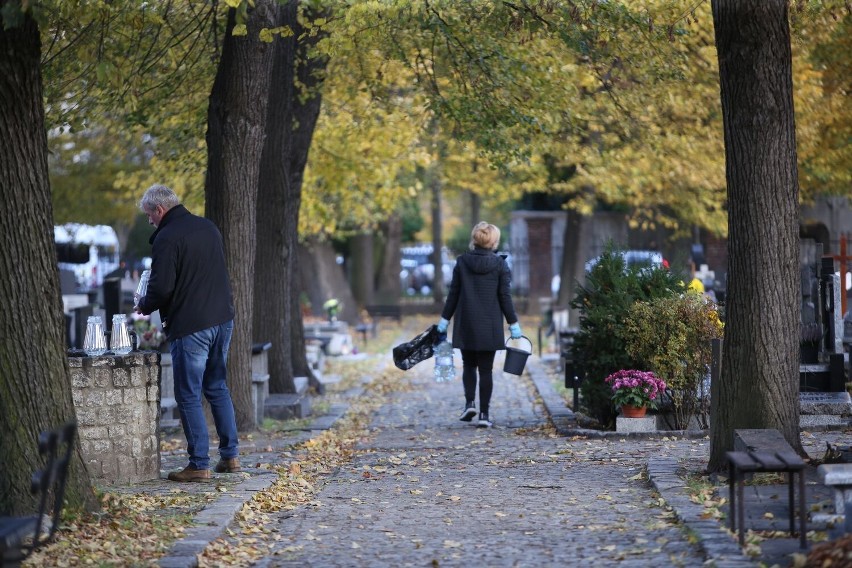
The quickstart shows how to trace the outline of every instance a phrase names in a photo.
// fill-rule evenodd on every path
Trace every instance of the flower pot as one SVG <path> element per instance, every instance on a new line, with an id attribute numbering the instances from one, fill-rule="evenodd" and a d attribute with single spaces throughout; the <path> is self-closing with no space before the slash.
<path id="1" fill-rule="evenodd" d="M 628 418 L 640 418 L 646 416 L 647 407 L 637 407 L 630 405 L 625 404 L 621 406 L 621 413 L 623 417 Z"/>

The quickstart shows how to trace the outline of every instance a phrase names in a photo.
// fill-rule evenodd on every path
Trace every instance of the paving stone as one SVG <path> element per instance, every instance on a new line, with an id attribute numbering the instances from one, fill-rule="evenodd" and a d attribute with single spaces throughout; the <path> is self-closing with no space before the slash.
<path id="1" fill-rule="evenodd" d="M 690 500 L 682 473 L 700 474 L 706 464 L 710 440 L 702 432 L 629 434 L 578 429 L 572 412 L 553 388 L 537 357 L 530 357 L 524 377 L 500 373 L 502 359 L 498 356 L 494 368 L 495 387 L 490 412 L 494 428 L 480 428 L 458 420 L 464 400 L 460 377 L 450 383 L 433 383 L 428 362 L 405 373 L 414 391 L 394 395 L 373 415 L 370 437 L 362 441 L 353 460 L 327 477 L 310 505 L 282 513 L 275 524 L 279 539 L 271 554 L 255 563 L 257 567 L 310 566 L 557 566 L 618 564 L 622 566 L 714 566 L 734 568 L 756 565 L 741 552 L 722 519 L 708 519 L 703 506 Z M 242 503 L 274 479 L 268 470 L 246 468 L 247 480 L 235 482 L 217 478 L 214 483 L 227 483 L 229 489 L 195 519 L 211 522 L 203 533 L 190 531 L 159 564 L 163 566 L 194 566 L 188 553 L 224 534 L 226 527 Z M 313 417 L 311 428 L 299 434 L 308 438 L 331 426 L 345 413 L 347 396 L 359 396 L 360 388 L 335 401 L 326 417 Z M 820 456 L 827 441 L 836 445 L 848 432 L 803 432 L 803 446 L 814 456 Z M 774 492 L 757 490 L 747 498 L 747 523 L 756 521 Z M 269 459 L 267 440 L 257 439 L 241 451 L 243 465 Z M 781 538 L 756 560 L 783 565 L 790 552 Z M 185 463 L 186 456 L 176 452 L 163 463 Z M 809 502 L 823 496 L 809 489 Z M 727 485 L 716 488 L 726 497 Z M 377 370 L 388 362 L 377 362 Z"/>

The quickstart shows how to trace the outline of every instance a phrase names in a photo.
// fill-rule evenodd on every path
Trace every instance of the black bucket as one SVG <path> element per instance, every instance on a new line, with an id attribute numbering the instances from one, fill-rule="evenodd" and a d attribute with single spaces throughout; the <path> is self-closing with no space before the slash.
<path id="1" fill-rule="evenodd" d="M 504 372 L 516 375 L 520 375 L 523 373 L 527 359 L 532 351 L 532 344 L 529 338 L 525 336 L 521 336 L 521 338 L 526 339 L 529 344 L 530 349 L 527 351 L 512 347 L 506 346 L 506 355 L 503 368 Z"/>

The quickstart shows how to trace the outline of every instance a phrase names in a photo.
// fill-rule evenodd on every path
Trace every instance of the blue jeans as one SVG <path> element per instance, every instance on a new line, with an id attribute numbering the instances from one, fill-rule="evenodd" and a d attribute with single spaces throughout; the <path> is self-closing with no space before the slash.
<path id="1" fill-rule="evenodd" d="M 233 320 L 183 337 L 170 340 L 176 400 L 184 433 L 186 437 L 189 456 L 189 465 L 197 469 L 209 469 L 209 438 L 207 425 L 201 402 L 202 391 L 210 405 L 219 441 L 219 452 L 222 459 L 237 457 L 238 436 L 232 400 L 226 382 L 226 362 L 233 329 Z"/>

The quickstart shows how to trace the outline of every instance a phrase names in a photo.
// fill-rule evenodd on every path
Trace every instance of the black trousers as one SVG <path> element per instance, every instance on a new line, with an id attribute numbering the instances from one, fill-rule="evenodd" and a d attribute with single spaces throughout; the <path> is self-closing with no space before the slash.
<path id="1" fill-rule="evenodd" d="M 496 351 L 479 351 L 462 349 L 463 372 L 462 376 L 466 402 L 470 403 L 475 401 L 477 382 L 477 372 L 478 370 L 479 382 L 480 412 L 488 413 L 493 389 L 493 367 Z"/>

